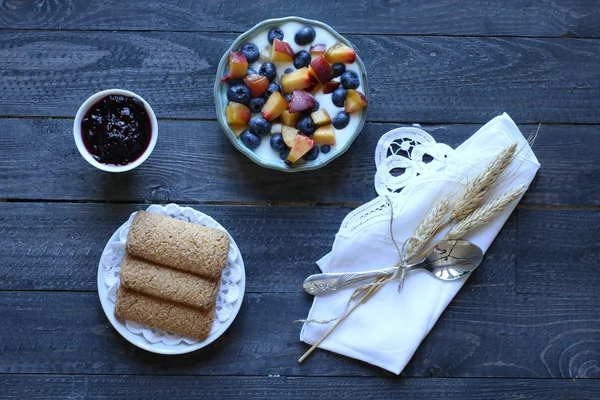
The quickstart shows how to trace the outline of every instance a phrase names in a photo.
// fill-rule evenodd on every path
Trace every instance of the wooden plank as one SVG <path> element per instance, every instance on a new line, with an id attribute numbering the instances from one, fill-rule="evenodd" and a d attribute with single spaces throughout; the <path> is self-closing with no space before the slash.
<path id="1" fill-rule="evenodd" d="M 310 296 L 302 293 L 247 294 L 240 313 L 225 335 L 206 348 L 190 354 L 173 357 L 152 354 L 133 346 L 120 337 L 108 322 L 94 292 L 27 292 L 1 291 L 0 296 L 0 313 L 3 317 L 0 332 L 2 355 L 0 362 L 0 373 L 203 375 L 265 376 L 275 374 L 285 376 L 382 376 L 383 372 L 378 368 L 325 351 L 318 351 L 300 366 L 296 359 L 309 347 L 298 340 L 300 325 L 291 321 L 305 316 L 311 304 Z M 422 344 L 402 375 L 412 377 L 511 377 L 534 378 L 598 378 L 598 354 L 596 345 L 600 340 L 600 312 L 597 307 L 597 299 L 582 298 L 575 302 L 561 295 L 543 296 L 518 295 L 514 293 L 490 293 L 486 295 L 465 290 L 460 292 Z"/>
<path id="2" fill-rule="evenodd" d="M 503 0 L 492 2 L 467 3 L 457 0 L 437 1 L 433 3 L 415 2 L 396 2 L 392 4 L 381 0 L 366 2 L 356 1 L 345 1 L 341 7 L 338 3 L 309 0 L 301 1 L 291 0 L 283 4 L 274 0 L 256 1 L 238 1 L 232 8 L 221 1 L 212 0 L 200 2 L 188 0 L 169 3 L 137 0 L 125 3 L 117 0 L 78 2 L 68 0 L 39 3 L 7 0 L 0 10 L 0 28 L 37 28 L 92 30 L 114 30 L 245 31 L 263 19 L 282 17 L 292 14 L 326 22 L 342 33 L 375 33 L 498 36 L 569 36 L 600 37 L 600 17 L 597 11 L 597 4 L 592 0 L 567 1 L 561 0 L 550 2 Z"/>
<path id="3" fill-rule="evenodd" d="M 348 152 L 339 159 L 317 171 L 290 175 L 257 166 L 233 147 L 216 123 L 207 121 L 160 121 L 159 140 L 152 156 L 134 172 L 110 175 L 96 170 L 85 162 L 76 149 L 71 134 L 73 121 L 49 119 L 0 119 L 0 198 L 36 200 L 43 199 L 144 202 L 203 202 L 222 201 L 231 202 L 340 203 L 363 204 L 376 196 L 373 186 L 375 167 L 373 160 L 376 144 L 380 136 L 398 125 L 368 123 Z M 521 204 L 528 205 L 600 205 L 600 186 L 596 183 L 600 169 L 600 151 L 589 144 L 598 141 L 598 126 L 542 125 L 533 149 L 543 166 Z M 423 128 L 434 136 L 437 141 L 455 147 L 475 132 L 481 125 L 461 125 L 429 125 Z M 525 136 L 536 130 L 536 125 L 519 125 Z"/>
<path id="4" fill-rule="evenodd" d="M 518 234 L 519 240 L 517 258 L 519 264 L 518 273 L 518 292 L 523 293 L 544 293 L 578 297 L 582 296 L 600 299 L 600 274 L 598 270 L 600 247 L 600 212 L 589 210 L 549 210 L 542 213 L 527 209 L 519 211 L 518 226 Z M 565 287 L 577 288 L 577 290 L 564 290 Z"/>
<path id="5" fill-rule="evenodd" d="M 147 207 L 140 205 L 10 203 L 0 203 L 0 243 L 4 243 L 4 251 L 0 252 L 0 290 L 97 290 L 97 268 L 104 246 L 112 234 L 128 217 L 131 212 Z M 228 228 L 242 252 L 246 268 L 247 292 L 301 292 L 301 282 L 309 275 L 319 271 L 314 262 L 329 252 L 340 223 L 351 209 L 339 207 L 277 207 L 195 206 L 200 210 L 214 217 Z M 515 290 L 516 216 L 509 220 L 486 256 L 484 263 L 469 280 L 469 289 L 484 293 Z M 81 229 L 84 225 L 95 229 Z"/>
<path id="6" fill-rule="evenodd" d="M 600 67 L 600 41 L 580 39 L 545 39 L 454 37 L 407 37 L 386 35 L 382 36 L 350 36 L 366 65 L 371 91 L 371 103 L 368 114 L 369 120 L 381 122 L 455 123 L 462 122 L 484 123 L 503 110 L 521 122 L 600 123 L 600 76 L 596 72 Z M 130 89 L 147 99 L 160 118 L 192 118 L 213 119 L 215 114 L 212 91 L 217 63 L 234 38 L 235 34 L 177 33 L 133 33 L 36 31 L 22 32 L 4 31 L 0 33 L 0 116 L 74 116 L 81 103 L 94 92 L 113 87 Z"/>
<path id="7" fill-rule="evenodd" d="M 415 400 L 427 400 L 439 398 L 470 400 L 507 400 L 533 398 L 540 400 L 574 399 L 581 400 L 594 400 L 600 397 L 600 381 L 594 380 L 488 379 L 404 379 L 397 381 L 387 378 L 338 378 L 334 380 L 325 378 L 271 377 L 173 377 L 60 375 L 1 375 L 0 384 L 3 388 L 0 399 L 24 399 L 71 398 L 102 399 L 119 398 L 151 400 L 169 398 L 187 400 L 225 398 L 233 400 L 260 399 L 334 399 L 409 398 Z"/>

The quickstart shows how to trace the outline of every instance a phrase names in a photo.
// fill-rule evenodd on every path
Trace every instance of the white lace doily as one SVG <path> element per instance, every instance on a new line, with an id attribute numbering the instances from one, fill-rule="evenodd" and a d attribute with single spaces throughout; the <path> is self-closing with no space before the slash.
<path id="1" fill-rule="evenodd" d="M 392 130 L 383 135 L 378 142 L 375 153 L 375 163 L 377 168 L 374 184 L 378 197 L 348 214 L 342 223 L 339 233 L 350 236 L 366 225 L 382 220 L 389 220 L 389 210 L 388 199 L 403 204 L 407 194 L 403 192 L 404 188 L 417 180 L 446 168 L 454 152 L 452 148 L 445 144 L 437 143 L 431 135 L 421 129 L 413 127 L 405 127 Z"/>
<path id="2" fill-rule="evenodd" d="M 240 289 L 239 284 L 242 278 L 243 270 L 239 262 L 241 258 L 230 235 L 230 246 L 226 265 L 222 273 L 219 291 L 216 302 L 216 315 L 213 325 L 209 334 L 209 338 L 218 331 L 220 326 L 231 318 L 234 311 L 234 306 L 240 295 Z M 131 224 L 136 213 L 133 213 L 125 224 L 119 228 L 116 241 L 111 242 L 103 254 L 100 261 L 105 270 L 104 281 L 108 288 L 107 297 L 113 304 L 116 300 L 116 295 L 120 282 L 119 278 L 120 266 L 125 256 L 125 245 Z M 227 232 L 217 221 L 203 213 L 188 207 L 181 207 L 175 204 L 171 204 L 164 206 L 150 205 L 146 211 L 201 225 L 214 228 Z M 162 342 L 166 345 L 174 346 L 183 342 L 191 345 L 199 342 L 198 341 L 174 334 L 158 330 L 127 320 L 125 324 L 129 331 L 135 334 L 141 334 L 150 343 Z"/>

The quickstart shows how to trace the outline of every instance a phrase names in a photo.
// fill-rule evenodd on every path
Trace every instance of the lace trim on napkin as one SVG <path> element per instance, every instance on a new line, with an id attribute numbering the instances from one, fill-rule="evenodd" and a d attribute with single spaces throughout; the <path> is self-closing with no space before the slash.
<path id="1" fill-rule="evenodd" d="M 405 204 L 407 193 L 402 189 L 420 179 L 446 167 L 454 152 L 450 146 L 442 143 L 437 143 L 431 135 L 420 129 L 413 127 L 405 127 L 392 130 L 383 135 L 378 142 L 375 152 L 375 162 L 377 169 L 375 176 L 375 189 L 380 196 L 349 213 L 342 223 L 339 233 L 345 236 L 351 236 L 362 229 L 367 225 L 384 220 L 389 220 L 390 214 L 388 199 L 396 204 Z M 397 212 L 402 207 L 394 207 Z"/>
<path id="2" fill-rule="evenodd" d="M 234 306 L 240 295 L 239 283 L 242 276 L 242 268 L 238 262 L 240 258 L 236 249 L 230 245 L 226 266 L 222 273 L 220 286 L 216 302 L 216 316 L 209 337 L 219 330 L 220 325 L 228 320 L 232 315 Z M 105 269 L 104 281 L 108 288 L 108 298 L 114 303 L 116 299 L 116 294 L 120 283 L 119 278 L 120 265 L 125 255 L 125 245 L 128 233 L 135 213 L 133 213 L 128 220 L 118 231 L 117 240 L 111 243 L 108 250 L 102 255 L 101 262 Z M 146 211 L 201 225 L 218 229 L 227 232 L 218 222 L 205 214 L 188 207 L 183 207 L 173 204 L 164 206 L 152 205 Z M 190 344 L 198 343 L 198 341 L 163 331 L 158 330 L 130 321 L 126 321 L 125 325 L 130 332 L 143 335 L 145 339 L 152 343 L 162 342 L 166 345 L 177 345 L 183 342 Z"/>

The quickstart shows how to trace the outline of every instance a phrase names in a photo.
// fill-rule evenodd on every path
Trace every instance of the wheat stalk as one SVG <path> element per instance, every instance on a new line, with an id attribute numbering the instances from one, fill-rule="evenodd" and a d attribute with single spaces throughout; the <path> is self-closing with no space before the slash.
<path id="1" fill-rule="evenodd" d="M 465 186 L 459 193 L 456 198 L 453 211 L 450 217 L 450 221 L 460 220 L 468 216 L 478 207 L 480 203 L 489 191 L 497 182 L 499 177 L 506 169 L 514 159 L 517 147 L 517 143 L 512 143 L 497 154 L 483 170 L 482 172 L 469 182 Z"/>
<path id="2" fill-rule="evenodd" d="M 452 228 L 444 237 L 445 240 L 459 239 L 463 238 L 465 234 L 474 229 L 487 223 L 495 217 L 506 208 L 506 206 L 522 195 L 527 190 L 528 186 L 524 184 L 513 188 L 493 198 L 489 201 L 478 208 L 472 213 Z"/>

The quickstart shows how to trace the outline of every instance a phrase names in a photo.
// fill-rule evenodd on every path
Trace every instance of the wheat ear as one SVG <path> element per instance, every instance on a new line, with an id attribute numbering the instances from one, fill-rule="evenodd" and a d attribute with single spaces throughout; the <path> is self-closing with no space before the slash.
<path id="1" fill-rule="evenodd" d="M 458 193 L 450 219 L 452 221 L 464 219 L 476 210 L 482 200 L 497 181 L 499 176 L 501 175 L 514 159 L 517 147 L 517 143 L 513 143 L 499 152 L 494 158 L 483 170 L 480 174 L 466 184 L 464 188 Z"/>
<path id="2" fill-rule="evenodd" d="M 452 228 L 443 239 L 449 240 L 456 239 L 462 239 L 466 233 L 474 229 L 487 223 L 495 217 L 511 203 L 522 195 L 526 191 L 528 187 L 525 183 L 521 185 L 513 188 L 493 198 L 478 208 L 472 213 Z"/>

